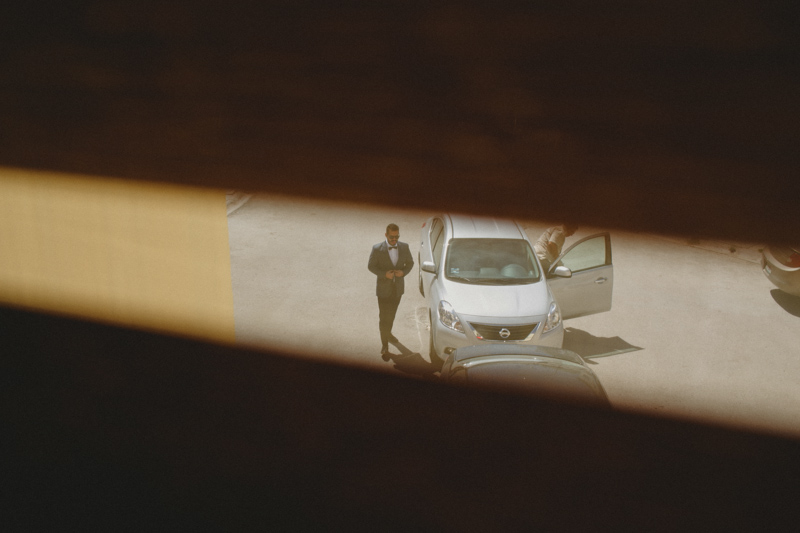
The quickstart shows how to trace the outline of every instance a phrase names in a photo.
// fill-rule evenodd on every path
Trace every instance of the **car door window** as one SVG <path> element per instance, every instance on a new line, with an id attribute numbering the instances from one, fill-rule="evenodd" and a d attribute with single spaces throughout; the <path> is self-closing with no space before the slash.
<path id="1" fill-rule="evenodd" d="M 610 249 L 607 244 L 608 240 L 603 233 L 580 242 L 568 250 L 561 258 L 559 264 L 567 267 L 574 273 L 594 268 L 611 264 L 611 256 Z"/>

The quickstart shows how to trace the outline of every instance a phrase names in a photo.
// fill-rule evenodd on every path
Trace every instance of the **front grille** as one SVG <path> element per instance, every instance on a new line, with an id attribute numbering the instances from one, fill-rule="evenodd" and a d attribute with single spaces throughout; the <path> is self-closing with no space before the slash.
<path id="1" fill-rule="evenodd" d="M 527 324 L 508 326 L 493 325 L 470 323 L 471 326 L 483 340 L 500 341 L 518 341 L 527 339 L 533 332 L 538 325 L 538 323 Z M 510 332 L 509 336 L 505 338 L 500 335 L 501 329 L 506 329 Z"/>

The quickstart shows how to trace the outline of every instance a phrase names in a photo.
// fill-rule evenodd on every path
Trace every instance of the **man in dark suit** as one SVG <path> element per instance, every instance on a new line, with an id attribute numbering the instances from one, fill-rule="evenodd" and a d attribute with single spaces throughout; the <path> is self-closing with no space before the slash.
<path id="1" fill-rule="evenodd" d="M 383 359 L 388 361 L 389 355 L 388 342 L 396 343 L 397 339 L 392 335 L 392 329 L 397 309 L 404 291 L 404 277 L 412 270 L 414 263 L 408 244 L 399 241 L 399 227 L 395 224 L 389 224 L 386 229 L 385 240 L 373 246 L 369 259 L 368 268 L 377 278 L 376 287 L 379 309 L 379 327 L 382 347 L 381 352 Z"/>

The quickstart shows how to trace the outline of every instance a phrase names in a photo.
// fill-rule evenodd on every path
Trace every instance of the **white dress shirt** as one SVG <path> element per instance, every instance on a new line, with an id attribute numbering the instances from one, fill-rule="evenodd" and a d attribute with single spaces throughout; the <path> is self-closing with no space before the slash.
<path id="1" fill-rule="evenodd" d="M 399 253 L 396 244 L 394 248 L 391 247 L 387 239 L 386 243 L 389 248 L 388 252 L 391 260 L 394 266 L 395 265 L 396 267 L 399 255 Z"/>

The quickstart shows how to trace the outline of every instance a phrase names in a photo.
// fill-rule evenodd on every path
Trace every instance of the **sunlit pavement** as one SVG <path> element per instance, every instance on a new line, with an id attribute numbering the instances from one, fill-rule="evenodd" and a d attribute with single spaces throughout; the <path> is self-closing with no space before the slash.
<path id="1" fill-rule="evenodd" d="M 800 437 L 800 396 L 795 377 L 800 374 L 800 306 L 778 294 L 759 269 L 760 244 L 724 243 L 612 231 L 614 274 L 614 302 L 611 312 L 566 321 L 565 347 L 584 356 L 601 379 L 614 407 L 785 434 Z M 388 222 L 399 224 L 402 241 L 409 243 L 416 262 L 421 224 L 430 214 L 425 212 L 357 207 L 255 195 L 228 218 L 237 338 L 243 344 L 275 348 L 328 361 L 435 380 L 428 357 L 428 327 L 425 301 L 417 289 L 418 264 L 409 275 L 393 331 L 403 346 L 390 347 L 393 354 L 387 362 L 380 358 L 374 276 L 366 268 L 370 247 L 382 239 Z M 532 240 L 548 225 L 539 221 L 522 223 Z M 567 244 L 598 230 L 583 227 Z"/>

